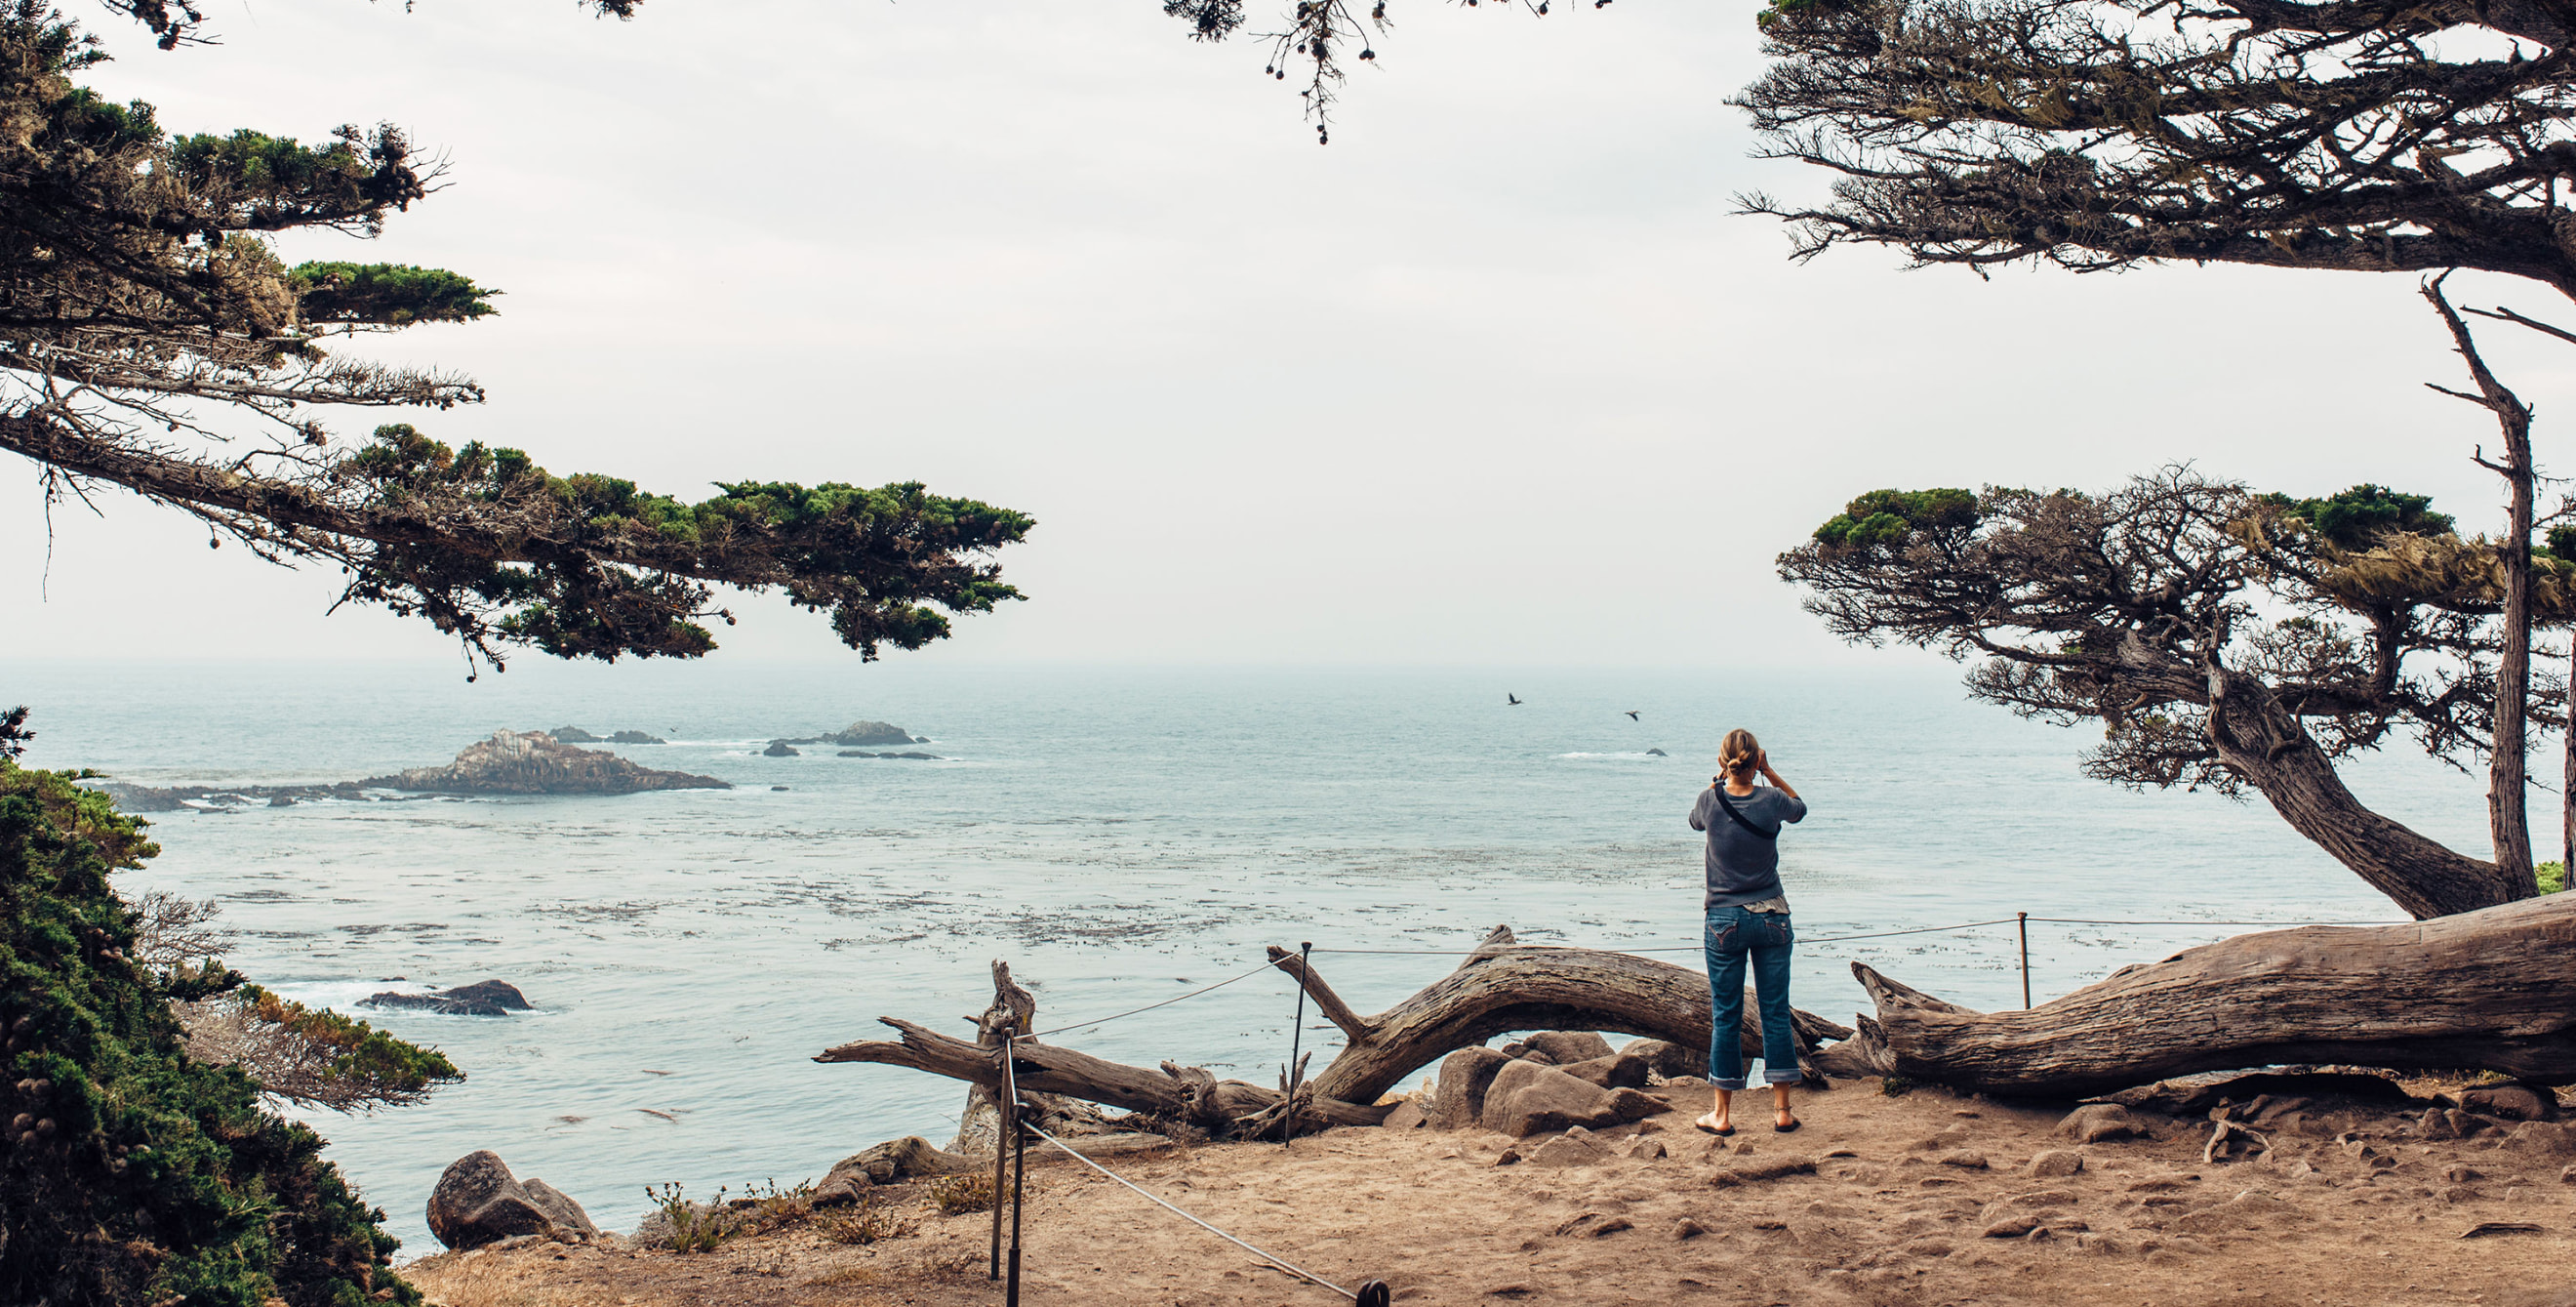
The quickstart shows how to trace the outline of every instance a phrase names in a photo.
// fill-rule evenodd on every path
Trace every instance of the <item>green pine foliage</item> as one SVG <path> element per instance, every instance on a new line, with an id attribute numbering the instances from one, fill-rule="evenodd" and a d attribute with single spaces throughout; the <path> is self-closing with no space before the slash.
<path id="1" fill-rule="evenodd" d="M 209 971 L 159 977 L 131 960 L 137 916 L 110 887 L 109 876 L 157 854 L 138 821 L 76 782 L 87 773 L 23 769 L 0 748 L 0 1030 L 5 1030 L 5 1075 L 0 1075 L 0 1302 L 40 1307 L 315 1307 L 419 1304 L 420 1294 L 388 1270 L 397 1241 L 321 1153 L 324 1139 L 261 1108 L 258 1086 L 238 1069 L 195 1063 L 185 1053 L 171 998 L 203 996 Z"/>
<path id="2" fill-rule="evenodd" d="M 1880 490 L 1868 492 L 1850 501 L 1844 512 L 1823 524 L 1812 535 L 1819 545 L 1828 548 L 1902 547 L 1918 531 L 1967 532 L 1981 521 L 1975 493 L 1962 489 L 1940 488 L 1920 491 Z"/>
<path id="3" fill-rule="evenodd" d="M 2401 492 L 2366 482 L 2329 496 L 2298 499 L 2276 493 L 2262 496 L 2261 501 L 2304 523 L 2311 531 L 2339 548 L 2355 552 L 2372 548 L 2393 532 L 2436 537 L 2454 532 L 2455 522 L 2451 516 L 2430 511 L 2430 497 Z"/>

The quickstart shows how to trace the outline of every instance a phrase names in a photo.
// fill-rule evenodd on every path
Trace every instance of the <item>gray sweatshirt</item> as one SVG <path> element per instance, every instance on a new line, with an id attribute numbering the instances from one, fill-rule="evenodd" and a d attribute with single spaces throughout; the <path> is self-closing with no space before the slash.
<path id="1" fill-rule="evenodd" d="M 1700 791 L 1689 819 L 1692 828 L 1706 832 L 1704 910 L 1747 905 L 1785 894 L 1778 876 L 1778 853 L 1775 839 L 1764 839 L 1744 829 L 1718 805 L 1714 786 Z M 1765 831 L 1776 833 L 1786 824 L 1801 821 L 1808 811 L 1804 802 L 1769 786 L 1757 786 L 1749 796 L 1727 795 L 1728 801 L 1746 820 Z"/>

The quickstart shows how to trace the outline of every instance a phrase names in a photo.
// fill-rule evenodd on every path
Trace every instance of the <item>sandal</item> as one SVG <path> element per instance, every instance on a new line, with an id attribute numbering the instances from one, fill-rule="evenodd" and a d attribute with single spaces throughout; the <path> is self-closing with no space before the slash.
<path id="1" fill-rule="evenodd" d="M 1710 1124 L 1713 1113 L 1696 1118 L 1693 1123 L 1694 1127 L 1701 1132 L 1718 1136 L 1731 1136 L 1735 1131 L 1731 1125 L 1721 1128 Z"/>
<path id="2" fill-rule="evenodd" d="M 1793 1119 L 1785 1125 L 1775 1123 L 1774 1130 L 1779 1133 L 1791 1133 L 1797 1131 L 1803 1123 L 1797 1119 Z"/>

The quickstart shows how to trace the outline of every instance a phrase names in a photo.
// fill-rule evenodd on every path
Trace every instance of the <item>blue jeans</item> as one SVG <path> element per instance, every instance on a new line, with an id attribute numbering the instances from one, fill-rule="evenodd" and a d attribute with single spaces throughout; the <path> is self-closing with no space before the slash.
<path id="1" fill-rule="evenodd" d="M 1763 1040 L 1764 1081 L 1774 1085 L 1796 1083 L 1801 1079 L 1788 990 L 1794 937 L 1789 913 L 1752 913 L 1739 906 L 1711 909 L 1705 922 L 1704 949 L 1712 996 L 1712 1028 L 1709 1063 L 1713 1086 L 1735 1092 L 1747 1088 L 1741 1038 L 1745 973 L 1749 954 L 1756 989 Z"/>

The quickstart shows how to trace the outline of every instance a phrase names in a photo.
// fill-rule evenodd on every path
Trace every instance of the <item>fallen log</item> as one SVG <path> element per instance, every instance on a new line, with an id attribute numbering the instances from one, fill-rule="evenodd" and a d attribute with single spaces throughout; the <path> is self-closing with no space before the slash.
<path id="1" fill-rule="evenodd" d="M 1344 1031 L 1348 1043 L 1328 1067 L 1300 1087 L 1293 1110 L 1279 1090 L 1234 1080 L 1219 1081 L 1202 1068 L 1166 1062 L 1157 1070 L 1128 1066 L 1029 1038 L 1014 1042 L 1012 1072 L 1024 1093 L 1080 1098 L 1179 1123 L 1216 1137 L 1278 1131 L 1284 1117 L 1292 1130 L 1378 1123 L 1392 1108 L 1376 1102 L 1406 1074 L 1509 1031 L 1551 1029 L 1616 1032 L 1662 1039 L 1686 1049 L 1707 1047 L 1713 1006 L 1703 974 L 1628 954 L 1518 944 L 1508 927 L 1497 927 L 1453 972 L 1380 1015 L 1362 1017 L 1291 950 L 1270 948 L 1272 963 L 1301 983 L 1322 1013 Z M 895 1064 L 998 1090 L 1002 1074 L 995 1046 L 946 1036 L 907 1020 L 880 1017 L 900 1038 L 856 1041 L 825 1050 L 814 1061 Z M 1034 1019 L 1034 1003 L 996 963 L 996 1003 L 975 1024 L 987 1041 L 1005 1014 L 1024 1030 Z M 1852 1031 L 1809 1013 L 1797 1012 L 1801 1062 L 1815 1087 L 1828 1087 L 1807 1058 L 1827 1040 L 1850 1038 Z M 1748 1057 L 1759 1056 L 1760 1032 L 1749 1001 L 1740 1036 Z"/>
<path id="2" fill-rule="evenodd" d="M 1553 1029 L 1625 1033 L 1661 1039 L 1687 1049 L 1707 1048 L 1713 1008 L 1705 974 L 1658 961 L 1623 953 L 1519 944 L 1508 927 L 1499 927 L 1450 974 L 1377 1016 L 1361 1017 L 1292 951 L 1271 946 L 1272 964 L 1302 983 L 1327 1018 L 1343 1029 L 1348 1045 L 1315 1079 L 1317 1098 L 1373 1102 L 1409 1073 L 1460 1048 L 1483 1045 L 1495 1035 L 1512 1031 Z M 1796 1012 L 1802 1065 L 1813 1087 L 1828 1087 L 1809 1057 L 1825 1040 L 1850 1038 L 1852 1031 L 1809 1013 Z M 1761 1054 L 1758 1020 L 1749 993 L 1740 1036 L 1748 1059 Z"/>
<path id="3" fill-rule="evenodd" d="M 2199 1072 L 2298 1062 L 2427 1069 L 2487 1068 L 2537 1084 L 2576 1084 L 2576 893 L 2564 893 L 2392 927 L 2311 927 L 2239 936 L 2118 972 L 2102 981 L 2030 1010 L 1981 1013 L 1921 993 L 1857 962 L 1852 969 L 1877 1006 L 1876 1018 L 1861 1017 L 1856 1036 L 1817 1059 L 1834 1075 L 1894 1075 L 2004 1095 L 2077 1097 Z"/>

